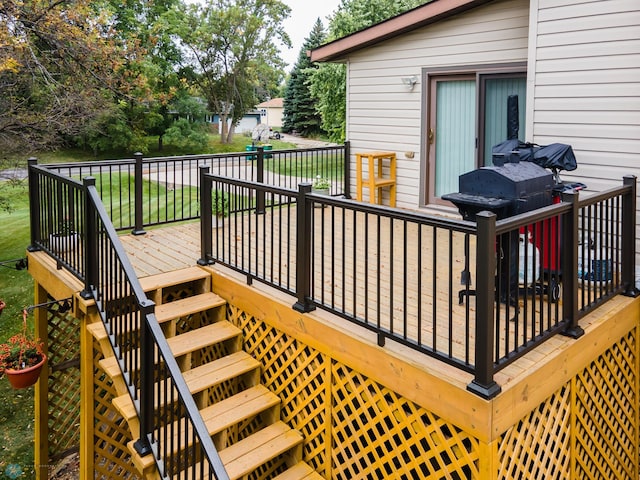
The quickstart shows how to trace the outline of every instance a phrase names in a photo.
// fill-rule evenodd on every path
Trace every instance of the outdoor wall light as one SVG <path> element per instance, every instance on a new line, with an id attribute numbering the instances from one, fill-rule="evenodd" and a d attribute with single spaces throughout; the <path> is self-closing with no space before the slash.
<path id="1" fill-rule="evenodd" d="M 401 79 L 403 84 L 408 87 L 409 90 L 413 90 L 414 86 L 417 84 L 418 80 L 416 76 L 414 75 L 415 76 L 407 77 L 402 77 Z"/>

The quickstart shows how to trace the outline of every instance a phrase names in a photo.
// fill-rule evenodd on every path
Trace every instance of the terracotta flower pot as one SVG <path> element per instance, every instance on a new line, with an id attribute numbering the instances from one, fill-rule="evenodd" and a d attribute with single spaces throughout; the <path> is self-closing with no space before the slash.
<path id="1" fill-rule="evenodd" d="M 35 384 L 39 378 L 42 369 L 47 359 L 46 355 L 42 354 L 42 360 L 37 364 L 27 368 L 18 370 L 10 369 L 6 369 L 5 373 L 11 385 L 15 389 L 20 389 L 27 388 Z"/>

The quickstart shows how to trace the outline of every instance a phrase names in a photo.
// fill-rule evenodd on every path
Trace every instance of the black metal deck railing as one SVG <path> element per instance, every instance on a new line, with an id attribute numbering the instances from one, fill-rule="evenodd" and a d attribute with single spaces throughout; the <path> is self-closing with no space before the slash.
<path id="1" fill-rule="evenodd" d="M 294 308 L 304 312 L 320 307 L 377 333 L 380 345 L 389 338 L 475 375 L 469 389 L 489 399 L 501 390 L 492 378 L 500 370 L 557 333 L 578 337 L 582 332 L 577 320 L 615 295 L 634 292 L 635 177 L 625 178 L 624 185 L 578 202 L 578 194 L 564 194 L 564 202 L 499 221 L 489 212 L 479 215 L 477 223 L 449 219 L 372 205 L 312 193 L 310 184 L 302 184 L 297 191 L 213 175 L 202 169 L 201 263 L 217 262 L 245 274 L 249 282 L 256 279 L 298 297 Z M 213 225 L 211 205 L 217 195 L 231 199 L 231 214 L 221 224 Z M 476 278 L 473 290 L 470 278 Z"/>
<path id="2" fill-rule="evenodd" d="M 230 178 L 220 174 L 239 171 L 220 165 L 236 165 L 239 157 L 247 169 L 255 161 L 292 161 L 294 151 L 229 154 L 227 163 L 217 159 L 210 164 L 188 163 L 189 176 L 197 167 L 202 244 L 200 263 L 218 262 L 245 274 L 249 282 L 255 279 L 294 295 L 298 300 L 293 307 L 305 312 L 320 307 L 377 333 L 381 346 L 389 338 L 475 375 L 469 388 L 488 398 L 500 391 L 493 379 L 495 373 L 557 333 L 580 336 L 579 319 L 615 295 L 634 292 L 635 236 L 635 177 L 626 177 L 622 186 L 588 197 L 567 196 L 561 203 L 499 221 L 491 214 L 481 215 L 475 223 L 348 201 L 348 188 L 348 166 L 312 165 L 312 172 L 334 171 L 333 197 L 312 193 L 310 183 L 301 183 L 297 190 L 289 186 L 303 177 L 288 180 L 284 174 L 271 177 Z M 32 198 L 32 246 L 46 250 L 61 264 L 84 279 L 83 246 L 71 253 L 63 252 L 50 236 L 61 219 L 82 226 L 83 200 L 74 182 L 34 164 L 30 170 Z M 214 214 L 218 200 L 228 206 L 221 221 Z M 143 216 L 140 230 L 156 221 Z M 347 155 L 349 146 L 337 147 Z M 107 203 L 107 213 L 117 211 Z"/>
<path id="3" fill-rule="evenodd" d="M 154 313 L 154 303 L 147 298 L 131 265 L 95 186 L 95 177 L 85 177 L 82 184 L 76 180 L 62 177 L 36 165 L 30 165 L 32 249 L 42 249 L 58 260 L 59 266 L 67 268 L 85 283 L 83 295 L 94 300 L 140 420 L 140 436 L 135 447 L 141 455 L 153 454 L 162 478 L 221 479 L 229 479 L 212 440 Z"/>
<path id="4" fill-rule="evenodd" d="M 79 180 L 87 176 L 93 176 L 96 180 L 96 187 L 115 228 L 120 231 L 130 229 L 137 233 L 143 233 L 146 227 L 200 218 L 199 196 L 199 167 L 207 165 L 214 174 L 294 189 L 300 182 L 312 180 L 319 176 L 331 182 L 331 194 L 349 196 L 349 167 L 345 159 L 349 157 L 349 142 L 343 145 L 300 150 L 265 150 L 261 146 L 250 152 L 151 158 L 144 158 L 142 154 L 135 154 L 133 159 L 47 164 L 46 169 L 65 178 Z M 31 164 L 37 164 L 37 159 L 30 159 Z"/>

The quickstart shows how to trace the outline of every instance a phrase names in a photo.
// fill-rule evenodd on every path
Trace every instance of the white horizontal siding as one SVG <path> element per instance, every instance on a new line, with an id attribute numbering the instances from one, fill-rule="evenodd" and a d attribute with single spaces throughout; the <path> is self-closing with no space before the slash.
<path id="1" fill-rule="evenodd" d="M 434 24 L 360 51 L 349 57 L 348 100 L 348 118 L 347 137 L 351 141 L 353 190 L 355 193 L 355 153 L 370 151 L 391 151 L 397 154 L 397 206 L 415 208 L 420 205 L 420 193 L 424 181 L 421 177 L 421 163 L 427 161 L 420 150 L 422 136 L 423 88 L 421 77 L 422 69 L 484 64 L 499 64 L 527 61 L 527 36 L 529 17 L 528 0 L 507 0 L 494 2 L 441 22 Z M 410 92 L 400 79 L 414 75 L 418 78 L 418 84 Z M 405 152 L 414 152 L 413 159 L 405 158 Z M 365 200 L 369 193 L 364 189 Z"/>
<path id="2" fill-rule="evenodd" d="M 530 84 L 535 84 L 534 90 L 529 92 L 527 117 L 533 132 L 533 140 L 540 144 L 558 142 L 571 144 L 576 154 L 578 170 L 563 174 L 563 179 L 584 181 L 590 191 L 601 191 L 621 184 L 623 176 L 631 174 L 640 177 L 640 0 L 530 0 L 537 8 L 537 15 L 532 16 L 532 33 L 529 66 Z M 636 232 L 636 243 L 640 246 L 640 227 Z M 636 263 L 640 265 L 640 255 L 636 255 Z"/>

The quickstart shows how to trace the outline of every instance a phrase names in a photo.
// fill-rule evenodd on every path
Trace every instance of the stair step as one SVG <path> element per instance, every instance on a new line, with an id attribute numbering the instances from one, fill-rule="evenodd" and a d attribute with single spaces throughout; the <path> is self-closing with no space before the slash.
<path id="1" fill-rule="evenodd" d="M 279 421 L 256 432 L 250 436 L 220 451 L 219 455 L 231 480 L 237 479 L 253 471 L 259 466 L 301 444 L 303 440 L 302 436 L 298 431 L 290 429 L 284 422 Z"/>
<path id="2" fill-rule="evenodd" d="M 97 321 L 86 326 L 88 332 L 94 337 L 94 339 L 100 342 L 107 339 L 107 333 L 103 323 L 101 321 Z"/>
<path id="3" fill-rule="evenodd" d="M 156 318 L 160 324 L 182 317 L 225 305 L 226 301 L 216 294 L 212 292 L 205 293 L 170 302 L 156 306 L 155 311 Z"/>
<path id="4" fill-rule="evenodd" d="M 198 267 L 191 267 L 141 278 L 140 283 L 144 291 L 147 292 L 161 288 L 164 288 L 181 284 L 197 280 L 204 280 L 210 277 L 210 273 Z"/>
<path id="5" fill-rule="evenodd" d="M 215 323 L 166 339 L 169 346 L 175 357 L 178 357 L 198 350 L 233 338 L 239 336 L 243 332 L 229 322 L 225 321 Z M 110 356 L 99 361 L 99 364 L 112 379 L 121 374 L 119 366 L 115 356 Z M 139 366 L 139 350 L 135 350 L 134 355 L 135 363 Z M 104 339 L 106 339 L 106 332 L 103 326 Z"/>
<path id="6" fill-rule="evenodd" d="M 200 411 L 203 420 L 210 435 L 214 435 L 241 422 L 280 405 L 280 399 L 263 385 L 256 385 L 205 408 Z M 191 445 L 184 442 L 185 438 L 191 439 L 192 430 L 190 426 L 185 433 L 183 420 L 179 426 L 177 422 L 173 425 L 174 438 L 173 446 L 180 445 L 182 449 Z M 164 438 L 163 434 L 159 433 L 158 438 Z"/>
<path id="7" fill-rule="evenodd" d="M 260 363 L 244 351 L 239 351 L 183 373 L 183 375 L 191 393 L 195 394 L 225 381 L 229 380 L 256 369 L 260 368 Z M 113 404 L 125 420 L 130 421 L 136 417 L 137 415 L 133 402 L 128 394 L 124 394 L 113 399 Z M 105 360 L 100 362 L 101 366 Z"/>
<path id="8" fill-rule="evenodd" d="M 299 462 L 284 472 L 273 478 L 273 480 L 323 480 L 324 478 L 319 474 L 310 466 L 304 462 Z"/>

